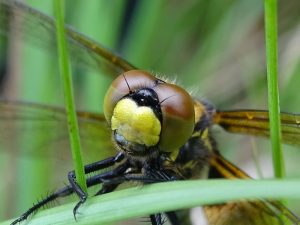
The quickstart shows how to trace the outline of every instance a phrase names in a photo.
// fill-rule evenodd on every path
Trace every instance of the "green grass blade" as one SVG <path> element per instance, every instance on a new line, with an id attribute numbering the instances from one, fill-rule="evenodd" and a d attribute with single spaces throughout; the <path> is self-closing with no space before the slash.
<path id="1" fill-rule="evenodd" d="M 74 224 L 78 225 L 89 224 L 104 224 L 136 217 L 140 217 L 159 212 L 180 209 L 189 208 L 206 204 L 212 204 L 241 199 L 250 199 L 265 198 L 269 199 L 286 198 L 295 198 L 300 199 L 300 180 L 263 180 L 259 181 L 251 180 L 209 180 L 195 181 L 182 181 L 161 183 L 126 189 L 95 197 L 90 199 L 81 209 L 76 222 L 73 217 L 72 210 L 75 203 L 67 204 L 40 212 L 30 220 L 30 225 L 65 224 Z M 0 224 L 5 225 L 7 221 Z"/>
<path id="2" fill-rule="evenodd" d="M 280 178 L 285 176 L 284 162 L 283 157 L 281 142 L 280 112 L 279 103 L 278 78 L 278 64 L 277 35 L 277 0 L 265 0 L 265 26 L 266 44 L 267 66 L 268 88 L 268 102 L 269 106 L 270 128 L 270 135 L 272 144 L 273 154 L 273 162 L 274 172 L 276 177 Z"/>
<path id="3" fill-rule="evenodd" d="M 65 105 L 67 114 L 70 139 L 71 148 L 72 152 L 72 156 L 75 168 L 76 178 L 78 182 L 85 192 L 87 191 L 81 154 L 80 140 L 77 119 L 75 111 L 73 95 L 72 83 L 72 79 L 70 69 L 68 56 L 67 51 L 65 35 L 64 28 L 64 17 L 62 7 L 62 2 L 59 0 L 54 0 L 54 8 L 56 19 L 57 35 L 57 39 L 59 56 L 60 72 L 62 77 L 62 81 L 64 90 L 65 100 Z"/>
<path id="4" fill-rule="evenodd" d="M 125 9 L 126 1 L 89 1 L 88 5 L 85 1 L 75 1 L 77 2 L 72 1 L 67 1 L 71 4 L 66 4 L 70 14 L 67 23 L 69 23 L 81 32 L 107 47 L 108 48 L 113 50 L 117 49 L 118 42 Z M 112 81 L 112 77 L 106 76 L 105 71 L 98 70 L 85 70 L 80 71 L 80 68 L 74 68 L 73 75 L 75 83 L 75 87 L 79 94 L 74 99 L 84 99 L 84 101 L 80 101 L 79 107 L 87 111 L 103 112 L 103 100 L 107 89 Z M 79 77 L 80 72 L 84 72 L 84 76 Z M 76 82 L 76 79 L 80 79 L 80 82 Z"/>

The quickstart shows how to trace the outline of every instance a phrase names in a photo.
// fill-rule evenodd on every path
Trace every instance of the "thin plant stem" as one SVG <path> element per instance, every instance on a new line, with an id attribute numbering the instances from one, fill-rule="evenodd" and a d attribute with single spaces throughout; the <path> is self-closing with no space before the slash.
<path id="1" fill-rule="evenodd" d="M 269 113 L 270 127 L 270 134 L 273 152 L 273 161 L 274 173 L 277 178 L 281 178 L 285 176 L 284 162 L 283 157 L 281 141 L 280 111 L 279 102 L 278 79 L 278 61 L 277 38 L 277 0 L 265 0 L 265 27 L 266 49 L 267 66 L 268 94 Z"/>
<path id="2" fill-rule="evenodd" d="M 62 1 L 58 0 L 54 0 L 54 9 L 56 17 L 57 38 L 59 57 L 60 71 L 64 90 L 65 102 L 65 106 L 67 114 L 68 123 L 70 140 L 72 155 L 75 171 L 77 181 L 84 191 L 87 191 L 86 183 L 85 180 L 83 164 L 81 154 L 81 148 L 77 118 L 75 111 L 72 84 L 72 80 L 66 43 L 64 25 L 64 17 L 62 8 Z"/>

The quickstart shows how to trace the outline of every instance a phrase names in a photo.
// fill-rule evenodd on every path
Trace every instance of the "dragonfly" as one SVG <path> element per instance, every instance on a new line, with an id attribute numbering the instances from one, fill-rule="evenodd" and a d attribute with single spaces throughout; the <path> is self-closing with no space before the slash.
<path id="1" fill-rule="evenodd" d="M 248 175 L 221 155 L 212 132 L 212 126 L 217 125 L 230 132 L 265 137 L 269 137 L 269 119 L 267 111 L 259 110 L 234 110 L 224 111 L 216 109 L 212 104 L 205 100 L 200 100 L 192 96 L 185 90 L 174 83 L 168 82 L 134 66 L 122 58 L 83 35 L 66 26 L 69 43 L 73 49 L 84 49 L 95 61 L 95 65 L 103 69 L 115 78 L 107 92 L 104 103 L 104 115 L 100 114 L 84 112 L 78 112 L 81 133 L 94 134 L 96 139 L 104 139 L 101 149 L 105 150 L 110 149 L 110 156 L 102 160 L 86 165 L 85 170 L 86 174 L 105 169 L 111 169 L 106 172 L 90 176 L 87 180 L 87 186 L 102 184 L 102 188 L 95 195 L 99 195 L 114 191 L 122 183 L 130 181 L 137 181 L 144 184 L 201 178 L 207 169 L 207 179 L 225 178 L 230 179 L 251 179 Z M 209 225 L 244 224 L 283 224 L 282 216 L 294 224 L 300 224 L 299 218 L 277 201 L 259 200 L 241 201 L 208 206 L 203 206 Z M 1 116 L 10 122 L 15 119 L 34 120 L 45 122 L 61 121 L 65 116 L 64 110 L 56 107 L 12 101 L 0 101 Z M 24 18 L 27 23 L 42 29 L 48 33 L 54 30 L 53 19 L 30 7 L 18 2 L 0 0 L 2 22 L 11 15 L 17 15 Z M 68 176 L 70 184 L 48 195 L 30 208 L 11 224 L 16 224 L 25 220 L 32 214 L 45 205 L 60 197 L 64 197 L 75 193 L 80 199 L 74 209 L 74 217 L 78 209 L 85 203 L 87 195 L 77 183 L 72 170 Z M 281 113 L 283 142 L 300 146 L 300 116 L 296 114 Z M 150 215 L 151 224 L 156 225 L 163 224 L 162 213 Z M 164 212 L 172 224 L 181 224 L 176 212 Z"/>

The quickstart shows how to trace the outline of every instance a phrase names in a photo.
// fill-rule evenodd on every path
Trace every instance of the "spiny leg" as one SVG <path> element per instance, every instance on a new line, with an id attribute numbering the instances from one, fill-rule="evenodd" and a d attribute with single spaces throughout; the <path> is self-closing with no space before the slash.
<path id="1" fill-rule="evenodd" d="M 63 197 L 65 197 L 74 193 L 74 189 L 72 185 L 68 185 L 64 187 L 49 195 L 45 198 L 35 204 L 24 213 L 18 218 L 11 223 L 11 225 L 15 225 L 20 222 L 26 220 L 29 216 L 37 211 L 42 207 L 53 201 L 58 198 Z M 106 168 L 112 165 L 117 161 L 122 160 L 122 155 L 118 154 L 117 156 L 108 158 L 85 166 L 85 172 L 88 173 L 92 172 L 97 170 Z M 87 180 L 87 186 L 90 187 L 97 184 L 101 183 L 101 179 L 107 179 L 111 178 L 115 174 L 126 170 L 126 163 L 123 164 L 125 165 L 122 164 L 114 169 L 110 171 L 97 175 L 98 176 L 97 180 L 89 178 Z"/>
<path id="2" fill-rule="evenodd" d="M 73 190 L 71 186 L 67 186 L 63 188 L 62 188 L 55 192 L 49 195 L 48 196 L 37 203 L 35 204 L 24 213 L 17 219 L 12 222 L 11 225 L 14 225 L 21 222 L 22 221 L 26 220 L 30 215 L 34 213 L 39 209 L 49 203 L 60 197 L 65 197 L 73 193 Z"/>

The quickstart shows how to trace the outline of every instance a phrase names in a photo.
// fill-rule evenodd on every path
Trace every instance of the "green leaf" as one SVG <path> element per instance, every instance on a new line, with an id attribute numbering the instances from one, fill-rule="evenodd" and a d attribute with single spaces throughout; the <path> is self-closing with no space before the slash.
<path id="1" fill-rule="evenodd" d="M 100 196 L 90 198 L 85 205 L 81 207 L 77 216 L 77 221 L 75 221 L 72 212 L 75 203 L 67 204 L 40 212 L 30 219 L 30 225 L 37 225 L 74 224 L 78 225 L 97 224 L 104 224 L 132 218 L 145 216 L 153 213 L 188 208 L 202 205 L 220 203 L 227 201 L 242 199 L 250 199 L 265 198 L 269 199 L 286 198 L 300 199 L 300 180 L 237 180 L 198 180 L 196 181 L 180 181 L 154 184 L 136 187 L 114 192 Z M 7 222 L 0 224 L 1 225 L 9 224 Z"/>

